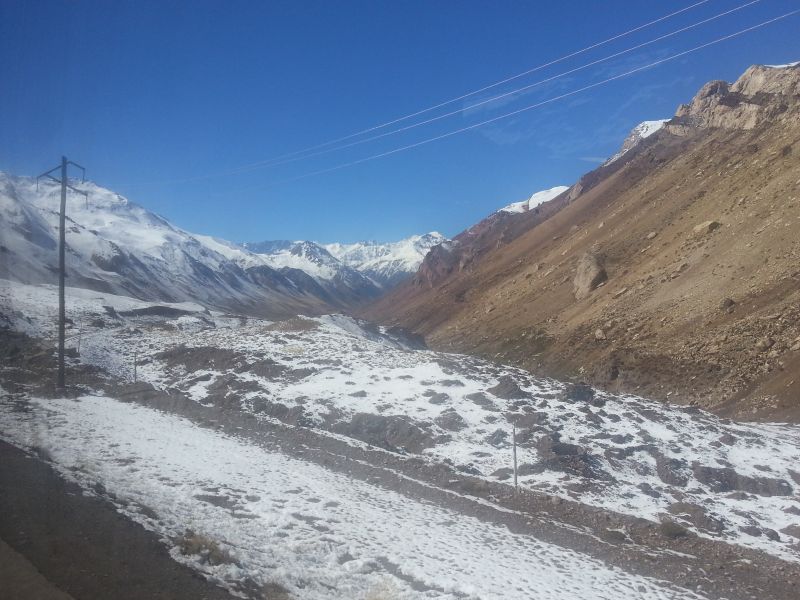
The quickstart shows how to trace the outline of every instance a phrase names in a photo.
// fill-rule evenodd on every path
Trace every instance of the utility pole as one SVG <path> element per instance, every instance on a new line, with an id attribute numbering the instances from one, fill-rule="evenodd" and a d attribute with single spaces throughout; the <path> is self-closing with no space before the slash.
<path id="1" fill-rule="evenodd" d="M 68 184 L 67 168 L 70 164 L 82 170 L 82 181 L 85 181 L 85 168 L 62 156 L 61 164 L 37 177 L 37 190 L 39 179 L 46 177 L 60 184 L 61 188 L 59 226 L 59 312 L 58 335 L 58 369 L 56 389 L 63 391 L 65 387 L 65 364 L 64 360 L 65 344 L 65 242 L 66 198 L 67 188 L 85 196 L 88 203 L 88 194 Z M 53 176 L 52 173 L 60 170 L 60 179 Z"/>

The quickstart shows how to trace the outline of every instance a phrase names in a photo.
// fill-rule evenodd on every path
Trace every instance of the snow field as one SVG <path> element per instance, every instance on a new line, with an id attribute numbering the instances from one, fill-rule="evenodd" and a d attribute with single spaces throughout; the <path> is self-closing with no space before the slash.
<path id="1" fill-rule="evenodd" d="M 512 534 L 505 527 L 489 524 L 332 472 L 319 466 L 272 453 L 241 440 L 197 426 L 184 419 L 102 396 L 85 396 L 77 400 L 31 400 L 30 410 L 20 411 L 7 395 L 0 403 L 0 430 L 4 439 L 19 446 L 44 448 L 60 471 L 89 488 L 99 481 L 125 507 L 146 506 L 158 516 L 155 520 L 130 507 L 127 514 L 172 540 L 188 528 L 220 543 L 236 563 L 211 566 L 198 557 L 184 557 L 174 548 L 173 554 L 229 585 L 246 577 L 261 584 L 279 583 L 296 597 L 305 599 L 364 598 L 380 589 L 392 590 L 392 598 L 567 599 L 612 599 L 634 597 L 645 599 L 702 598 L 697 594 L 603 565 L 598 561 L 527 536 Z"/>

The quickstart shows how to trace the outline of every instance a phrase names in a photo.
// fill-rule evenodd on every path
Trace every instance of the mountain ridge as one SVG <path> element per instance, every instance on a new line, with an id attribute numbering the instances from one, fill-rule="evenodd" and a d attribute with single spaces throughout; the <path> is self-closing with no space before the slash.
<path id="1" fill-rule="evenodd" d="M 385 324 L 404 326 L 422 335 L 433 348 L 476 354 L 556 377 L 581 379 L 603 388 L 702 406 L 722 414 L 745 418 L 770 417 L 794 420 L 800 416 L 800 382 L 790 375 L 800 370 L 800 271 L 796 268 L 800 257 L 800 68 L 751 66 L 734 84 L 707 83 L 671 120 L 616 159 L 582 176 L 568 191 L 539 207 L 539 211 L 499 218 L 494 215 L 457 235 L 450 247 L 429 254 L 414 278 L 367 308 L 362 315 Z M 577 295 L 578 285 L 589 286 Z"/>
<path id="2" fill-rule="evenodd" d="M 331 277 L 337 269 L 351 277 L 362 277 L 382 291 L 389 289 L 414 273 L 430 248 L 447 240 L 445 236 L 435 231 L 424 234 L 416 235 L 394 242 L 362 241 L 348 244 L 344 243 L 332 243 L 326 244 L 305 240 L 296 241 L 280 240 L 243 243 L 242 247 L 254 253 L 265 256 L 270 263 L 278 265 L 293 263 L 296 268 L 304 268 L 304 264 L 312 270 L 325 264 L 327 268 L 326 276 Z"/>
<path id="3" fill-rule="evenodd" d="M 195 301 L 212 308 L 271 318 L 282 318 L 300 314 L 314 315 L 351 309 L 382 294 L 384 287 L 356 269 L 343 264 L 322 247 L 312 242 L 276 243 L 269 255 L 250 251 L 245 247 L 211 236 L 191 233 L 117 193 L 91 182 L 75 183 L 75 187 L 88 194 L 88 200 L 71 193 L 67 196 L 67 285 L 127 295 L 140 299 L 169 302 Z M 57 271 L 58 207 L 58 185 L 52 182 L 0 172 L 0 278 L 25 283 L 55 284 Z"/>

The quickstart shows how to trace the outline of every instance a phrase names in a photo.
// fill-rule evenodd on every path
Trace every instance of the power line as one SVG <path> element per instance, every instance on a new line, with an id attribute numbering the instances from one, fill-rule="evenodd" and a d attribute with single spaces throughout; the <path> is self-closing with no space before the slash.
<path id="1" fill-rule="evenodd" d="M 316 149 L 333 144 L 401 122 L 448 105 L 465 99 L 559 63 L 589 51 L 673 17 L 706 3 L 711 0 L 701 0 L 693 4 L 621 33 L 561 57 L 475 90 L 426 108 L 343 137 L 308 148 L 300 150 L 255 164 L 260 164 Z"/>
<path id="2" fill-rule="evenodd" d="M 459 134 L 513 116 L 603 85 L 687 55 L 755 30 L 778 21 L 800 13 L 800 8 L 749 27 L 675 54 L 580 88 L 493 118 L 420 141 L 370 156 L 306 174 L 274 182 L 262 187 L 269 187 L 339 170 L 373 160 L 385 157 Z M 263 189 L 259 187 L 250 189 Z"/>
<path id="3" fill-rule="evenodd" d="M 216 177 L 231 175 L 260 166 L 270 166 L 277 161 L 316 150 L 354 138 L 424 114 L 481 93 L 585 53 L 686 12 L 707 3 L 712 0 L 700 0 L 690 5 L 623 32 L 522 72 L 477 89 L 428 107 L 362 130 L 335 139 L 254 163 L 241 166 L 229 171 L 188 178 L 129 184 L 134 186 L 153 185 L 163 185 L 177 183 L 185 183 L 204 180 Z"/>
<path id="4" fill-rule="evenodd" d="M 277 166 L 328 154 L 400 133 L 450 117 L 520 93 L 588 68 L 640 49 L 731 14 L 760 2 L 762 0 L 751 0 L 746 3 L 697 22 L 631 47 L 611 54 L 604 57 L 527 85 L 486 99 L 471 105 L 396 129 L 327 149 L 266 164 L 257 164 L 246 167 L 242 167 L 229 171 L 228 174 L 238 174 L 258 169 Z"/>

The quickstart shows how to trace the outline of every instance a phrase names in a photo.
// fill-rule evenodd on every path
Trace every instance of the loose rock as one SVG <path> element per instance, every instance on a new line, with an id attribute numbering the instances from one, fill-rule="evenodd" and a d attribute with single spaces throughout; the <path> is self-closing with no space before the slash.
<path id="1" fill-rule="evenodd" d="M 578 264 L 576 274 L 573 283 L 573 287 L 575 298 L 579 300 L 586 297 L 603 282 L 607 281 L 608 276 L 601 259 L 598 255 L 591 253 L 586 253 L 581 258 Z"/>

